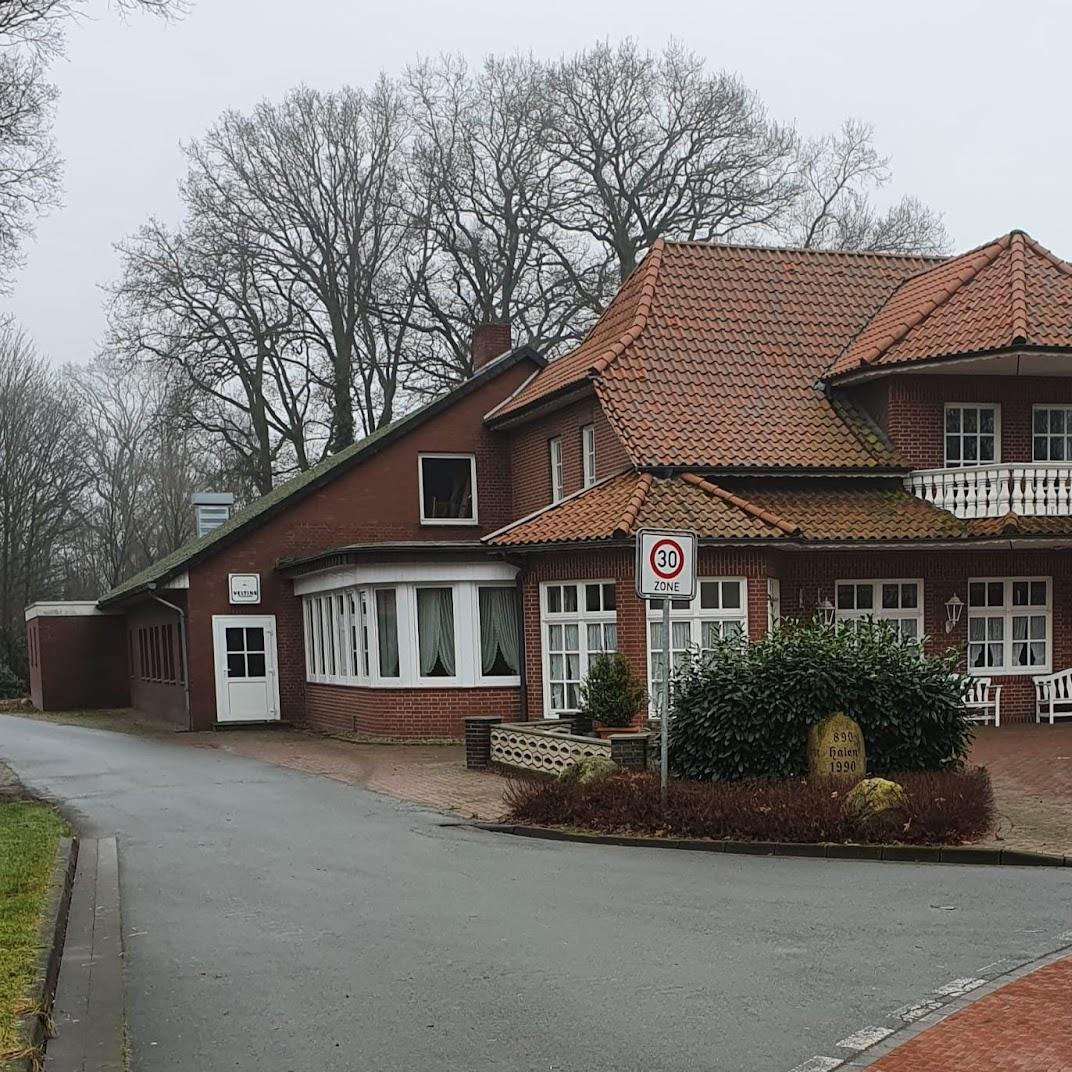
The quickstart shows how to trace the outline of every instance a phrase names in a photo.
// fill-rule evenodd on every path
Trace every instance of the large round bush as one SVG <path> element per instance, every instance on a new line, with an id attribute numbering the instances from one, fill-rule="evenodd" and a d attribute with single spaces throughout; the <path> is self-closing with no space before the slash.
<path id="1" fill-rule="evenodd" d="M 745 645 L 732 641 L 719 642 L 713 651 L 694 655 L 675 675 L 669 738 L 671 765 L 680 776 L 696 779 L 782 778 L 805 773 L 807 727 L 837 710 L 856 718 L 863 730 L 869 769 L 874 772 L 945 769 L 962 761 L 970 745 L 971 729 L 962 701 L 968 679 L 958 672 L 956 652 L 927 656 L 920 644 L 903 642 L 886 623 L 863 621 L 836 631 L 817 622 L 788 622 L 778 626 L 762 639 Z"/>

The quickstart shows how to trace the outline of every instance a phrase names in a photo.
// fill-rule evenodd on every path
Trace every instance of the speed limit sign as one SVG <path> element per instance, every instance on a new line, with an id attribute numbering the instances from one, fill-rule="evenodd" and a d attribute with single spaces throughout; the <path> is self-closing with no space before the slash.
<path id="1" fill-rule="evenodd" d="M 637 533 L 636 591 L 639 596 L 646 599 L 668 596 L 672 598 L 692 600 L 696 590 L 696 538 L 695 533 L 644 529 Z"/>

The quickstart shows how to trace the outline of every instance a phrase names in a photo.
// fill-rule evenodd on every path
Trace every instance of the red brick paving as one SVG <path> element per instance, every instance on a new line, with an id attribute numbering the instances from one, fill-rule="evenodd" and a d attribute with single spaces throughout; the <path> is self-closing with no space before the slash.
<path id="1" fill-rule="evenodd" d="M 200 747 L 212 747 L 289 768 L 328 777 L 438 809 L 485 820 L 498 820 L 504 812 L 502 794 L 507 781 L 492 771 L 470 771 L 465 767 L 463 746 L 401 745 L 362 744 L 320 737 L 289 729 L 209 732 L 184 735 L 185 742 Z"/>
<path id="2" fill-rule="evenodd" d="M 996 842 L 1010 848 L 1072 856 L 1072 721 L 1053 725 L 1013 725 L 998 727 L 980 727 L 969 761 L 987 767 L 992 777 L 999 820 Z"/>
<path id="3" fill-rule="evenodd" d="M 971 1004 L 893 1050 L 868 1068 L 873 1072 L 984 1072 L 990 1070 L 1017 1072 L 1072 1072 L 1072 957 L 1067 957 L 1018 979 Z"/>

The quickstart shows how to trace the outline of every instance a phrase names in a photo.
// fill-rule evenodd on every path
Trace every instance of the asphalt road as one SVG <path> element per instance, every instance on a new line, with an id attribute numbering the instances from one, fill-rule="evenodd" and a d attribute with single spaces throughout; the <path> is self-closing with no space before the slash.
<path id="1" fill-rule="evenodd" d="M 811 861 L 566 845 L 440 826 L 444 817 L 342 784 L 169 740 L 145 739 L 0 716 L 0 756 L 31 786 L 67 803 L 89 835 L 118 833 L 133 1070 L 375 1070 L 379 1072 L 609 1072 L 784 1072 L 816 1054 L 851 1056 L 833 1044 L 863 1026 L 886 1023 L 895 1009 L 924 999 L 935 988 L 997 962 L 1022 960 L 1052 949 L 1072 926 L 1072 872 L 1059 870 Z"/>

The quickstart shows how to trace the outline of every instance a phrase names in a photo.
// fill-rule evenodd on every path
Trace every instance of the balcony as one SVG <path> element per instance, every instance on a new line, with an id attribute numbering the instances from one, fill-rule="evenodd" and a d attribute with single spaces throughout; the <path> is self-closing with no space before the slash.
<path id="1" fill-rule="evenodd" d="M 999 517 L 1011 512 L 1023 516 L 1072 516 L 1072 464 L 1057 465 L 1039 464 L 1014 465 L 992 464 L 981 466 L 917 470 L 904 479 L 906 488 L 916 496 L 963 519 Z"/>

